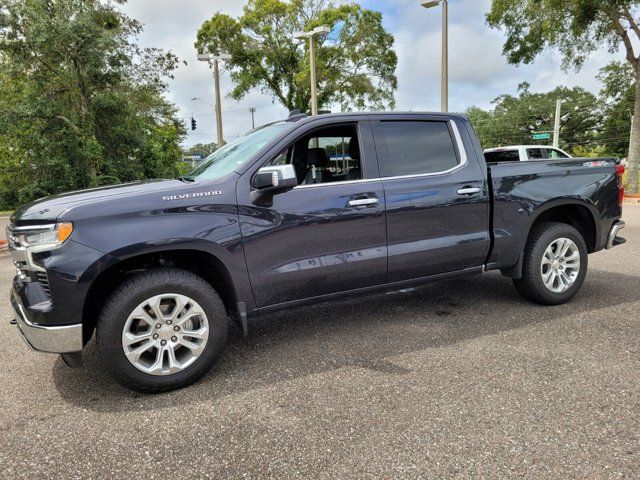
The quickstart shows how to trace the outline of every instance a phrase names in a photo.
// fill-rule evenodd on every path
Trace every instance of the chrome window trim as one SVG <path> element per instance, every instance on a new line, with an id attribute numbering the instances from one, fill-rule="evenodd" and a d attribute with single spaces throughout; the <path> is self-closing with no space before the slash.
<path id="1" fill-rule="evenodd" d="M 294 190 L 299 189 L 333 186 L 349 184 L 367 183 L 376 182 L 383 180 L 380 178 L 370 178 L 366 179 L 360 179 L 356 180 L 342 181 L 322 183 L 313 184 L 299 185 L 293 188 Z"/>
<path id="2" fill-rule="evenodd" d="M 323 183 L 303 185 L 299 185 L 293 188 L 295 189 L 300 189 L 318 187 L 323 187 L 337 185 L 364 183 L 405 179 L 421 178 L 449 174 L 465 166 L 468 162 L 468 157 L 456 122 L 452 119 L 448 120 L 448 122 L 451 127 L 456 145 L 460 156 L 459 162 L 456 166 L 444 171 L 428 173 L 396 176 L 371 178 L 355 180 Z"/>

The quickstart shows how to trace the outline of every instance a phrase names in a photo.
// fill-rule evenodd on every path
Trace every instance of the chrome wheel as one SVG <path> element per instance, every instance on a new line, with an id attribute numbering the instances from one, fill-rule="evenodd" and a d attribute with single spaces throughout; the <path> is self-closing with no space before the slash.
<path id="1" fill-rule="evenodd" d="M 199 304 L 187 296 L 173 293 L 168 293 L 152 297 L 139 304 L 131 313 L 125 323 L 122 334 L 122 346 L 126 357 L 133 366 L 142 372 L 153 375 L 170 375 L 181 371 L 192 365 L 205 349 L 209 335 L 209 327 L 207 315 Z"/>
<path id="2" fill-rule="evenodd" d="M 541 264 L 541 273 L 543 282 L 546 288 L 555 293 L 562 293 L 569 289 L 575 282 L 580 271 L 580 252 L 575 242 L 567 238 L 560 238 L 553 241 L 547 248 L 544 253 Z"/>

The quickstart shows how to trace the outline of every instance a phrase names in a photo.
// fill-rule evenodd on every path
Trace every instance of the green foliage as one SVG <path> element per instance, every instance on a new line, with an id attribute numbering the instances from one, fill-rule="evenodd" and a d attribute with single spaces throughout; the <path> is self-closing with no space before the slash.
<path id="1" fill-rule="evenodd" d="M 548 132 L 553 130 L 556 105 L 557 99 L 561 99 L 563 103 L 561 119 L 561 147 L 569 149 L 574 146 L 588 144 L 596 140 L 602 119 L 602 105 L 594 95 L 579 87 L 572 88 L 560 87 L 546 93 L 531 93 L 528 84 L 524 83 L 519 86 L 518 96 L 501 95 L 492 102 L 493 108 L 487 112 L 475 106 L 467 111 L 484 148 L 522 144 L 549 144 L 549 141 L 533 141 L 532 136 L 533 132 Z"/>
<path id="2" fill-rule="evenodd" d="M 633 23 L 637 27 L 633 12 L 640 4 L 637 0 L 493 0 L 490 11 L 487 15 L 488 24 L 495 28 L 503 28 L 508 36 L 504 46 L 504 52 L 511 63 L 532 63 L 537 55 L 548 48 L 555 48 L 563 55 L 565 66 L 580 67 L 588 56 L 595 50 L 606 44 L 612 52 L 617 50 L 626 33 L 625 25 Z"/>
<path id="3" fill-rule="evenodd" d="M 611 155 L 605 146 L 601 145 L 593 145 L 589 146 L 577 145 L 570 149 L 570 153 L 575 157 L 582 158 L 599 158 L 606 157 Z"/>
<path id="4" fill-rule="evenodd" d="M 183 151 L 183 154 L 187 156 L 191 156 L 200 155 L 203 159 L 209 155 L 217 150 L 217 143 L 213 143 L 205 144 L 199 143 Z"/>
<path id="5" fill-rule="evenodd" d="M 275 97 L 287 108 L 308 111 L 310 107 L 309 51 L 306 45 L 292 38 L 294 32 L 311 30 L 319 25 L 328 25 L 334 29 L 326 39 L 317 41 L 318 103 L 320 108 L 339 102 L 343 110 L 369 107 L 379 109 L 393 107 L 397 80 L 395 74 L 397 58 L 393 48 L 394 37 L 383 29 L 381 14 L 350 3 L 335 5 L 324 0 L 250 0 L 241 17 L 234 19 L 221 13 L 214 14 L 212 18 L 204 22 L 197 34 L 196 49 L 216 54 L 227 52 L 233 56 L 228 63 L 232 71 L 231 75 L 236 85 L 230 96 L 239 100 L 251 90 L 256 88 Z"/>
<path id="6" fill-rule="evenodd" d="M 636 86 L 634 104 L 635 109 L 632 139 L 629 148 L 628 168 L 631 187 L 631 191 L 636 192 L 640 166 L 640 55 L 635 52 L 634 43 L 640 40 L 640 1 L 636 0 L 492 0 L 491 9 L 486 18 L 491 27 L 505 29 L 507 37 L 503 50 L 509 61 L 514 64 L 532 63 L 538 54 L 547 49 L 557 49 L 563 57 L 564 66 L 579 69 L 590 54 L 604 45 L 613 53 L 623 44 L 628 64 L 634 73 Z M 610 127 L 617 129 L 620 123 Z M 620 144 L 615 149 L 621 151 Z"/>
<path id="7" fill-rule="evenodd" d="M 598 78 L 604 84 L 600 94 L 605 104 L 603 128 L 601 136 L 602 144 L 606 146 L 608 151 L 622 158 L 627 156 L 629 152 L 629 135 L 634 107 L 636 84 L 634 73 L 630 65 L 617 62 L 613 62 L 602 69 Z"/>
<path id="8" fill-rule="evenodd" d="M 98 0 L 0 0 L 0 208 L 6 208 L 57 192 L 112 183 L 175 175 L 181 154 L 179 144 L 185 133 L 184 127 L 176 117 L 176 109 L 162 97 L 166 87 L 164 80 L 178 64 L 176 56 L 154 49 L 140 49 L 134 39 L 141 29 L 140 24 L 124 15 L 111 2 Z"/>

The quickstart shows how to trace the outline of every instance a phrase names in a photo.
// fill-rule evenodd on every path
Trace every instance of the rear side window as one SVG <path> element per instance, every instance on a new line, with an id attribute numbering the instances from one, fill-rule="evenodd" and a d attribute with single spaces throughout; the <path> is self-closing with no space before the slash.
<path id="1" fill-rule="evenodd" d="M 527 155 L 529 160 L 538 160 L 543 159 L 545 158 L 542 149 L 538 148 L 534 148 L 532 149 L 527 149 Z"/>
<path id="2" fill-rule="evenodd" d="M 487 163 L 513 162 L 516 162 L 520 160 L 519 153 L 517 150 L 505 150 L 503 151 L 497 151 L 489 152 L 485 153 L 485 159 Z"/>
<path id="3" fill-rule="evenodd" d="M 558 150 L 552 149 L 547 149 L 547 153 L 549 158 L 552 159 L 565 159 L 569 158 L 566 154 Z"/>
<path id="4" fill-rule="evenodd" d="M 388 154 L 381 157 L 380 172 L 382 177 L 389 177 L 444 172 L 456 166 L 458 161 L 454 145 L 447 122 L 392 121 L 394 122 L 381 122 L 377 131 L 384 141 Z"/>

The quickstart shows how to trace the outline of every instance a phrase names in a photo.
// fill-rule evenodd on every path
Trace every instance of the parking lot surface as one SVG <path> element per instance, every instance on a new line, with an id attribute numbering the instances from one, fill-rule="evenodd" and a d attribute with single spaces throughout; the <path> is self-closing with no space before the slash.
<path id="1" fill-rule="evenodd" d="M 153 396 L 134 393 L 113 383 L 93 360 L 93 345 L 88 346 L 85 369 L 68 369 L 58 357 L 29 351 L 9 322 L 12 314 L 7 298 L 13 268 L 8 257 L 0 257 L 0 341 L 3 349 L 0 358 L 0 478 L 133 478 L 190 477 L 219 478 L 405 478 L 450 477 L 607 478 L 640 477 L 640 206 L 625 206 L 627 245 L 590 256 L 590 269 L 581 293 L 570 303 L 556 307 L 536 306 L 519 297 L 508 279 L 495 273 L 430 285 L 415 290 L 274 314 L 251 323 L 247 339 L 233 330 L 226 353 L 206 379 L 184 390 Z"/>

